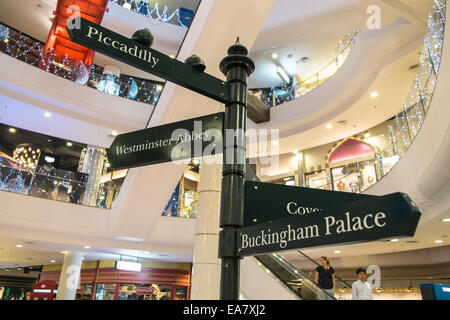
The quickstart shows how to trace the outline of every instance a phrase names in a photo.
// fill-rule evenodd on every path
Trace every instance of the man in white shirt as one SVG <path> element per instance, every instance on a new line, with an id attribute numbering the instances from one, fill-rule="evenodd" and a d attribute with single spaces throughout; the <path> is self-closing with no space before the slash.
<path id="1" fill-rule="evenodd" d="M 371 286 L 366 280 L 366 273 L 365 269 L 361 268 L 358 268 L 356 272 L 357 276 L 358 276 L 358 280 L 353 283 L 352 286 L 352 299 L 355 300 L 373 300 L 373 298 Z"/>

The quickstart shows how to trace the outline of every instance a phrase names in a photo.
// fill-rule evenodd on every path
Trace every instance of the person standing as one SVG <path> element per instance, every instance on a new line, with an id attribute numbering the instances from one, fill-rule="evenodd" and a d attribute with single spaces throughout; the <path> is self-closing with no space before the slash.
<path id="1" fill-rule="evenodd" d="M 358 279 L 358 280 L 353 283 L 352 286 L 352 299 L 355 300 L 373 300 L 373 298 L 371 286 L 366 280 L 366 270 L 363 268 L 357 268 L 356 272 Z"/>
<path id="2" fill-rule="evenodd" d="M 335 272 L 334 268 L 330 266 L 330 261 L 325 256 L 321 256 L 321 266 L 316 267 L 315 277 L 315 281 L 319 288 L 325 293 L 318 295 L 320 300 L 330 300 L 334 298 L 335 278 Z"/>

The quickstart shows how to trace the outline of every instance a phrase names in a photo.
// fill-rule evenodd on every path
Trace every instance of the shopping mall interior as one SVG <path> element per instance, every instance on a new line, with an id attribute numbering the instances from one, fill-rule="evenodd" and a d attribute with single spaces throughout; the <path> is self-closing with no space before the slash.
<path id="1" fill-rule="evenodd" d="M 207 73 L 223 81 L 228 81 L 219 67 L 232 44 L 245 46 L 256 68 L 247 78 L 247 132 L 255 133 L 256 141 L 247 136 L 246 166 L 262 183 L 301 189 L 308 188 L 338 194 L 381 196 L 401 192 L 408 195 L 421 214 L 413 235 L 379 236 L 375 240 L 317 245 L 239 257 L 239 298 L 243 300 L 351 300 L 357 268 L 367 269 L 367 276 L 380 281 L 371 288 L 374 300 L 424 300 L 424 284 L 450 290 L 450 111 L 448 107 L 450 75 L 450 37 L 445 0 L 37 0 L 0 1 L 0 9 L 0 300 L 215 300 L 220 299 L 222 262 L 219 256 L 219 241 L 222 223 L 221 201 L 226 193 L 222 183 L 222 165 L 199 157 L 117 169 L 109 155 L 110 144 L 123 134 L 222 112 L 226 110 L 225 104 L 137 67 L 71 41 L 66 26 L 72 17 L 81 17 L 130 39 L 137 30 L 149 29 L 154 38 L 150 48 L 185 64 L 195 53 Z M 316 284 L 316 269 L 325 255 L 335 271 L 334 296 Z M 294 206 L 299 219 L 308 215 L 300 192 Z M 260 198 L 261 203 L 281 201 L 282 193 Z M 70 287 L 70 275 L 76 275 L 75 286 Z"/>

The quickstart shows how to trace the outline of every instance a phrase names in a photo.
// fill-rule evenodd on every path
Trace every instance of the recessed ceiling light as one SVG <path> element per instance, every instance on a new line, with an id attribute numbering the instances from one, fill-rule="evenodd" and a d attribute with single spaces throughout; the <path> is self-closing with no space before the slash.
<path id="1" fill-rule="evenodd" d="M 389 241 L 394 242 L 399 242 L 399 239 L 392 239 Z"/>
<path id="2" fill-rule="evenodd" d="M 276 53 L 272 53 L 271 57 L 273 58 L 271 59 L 277 59 L 278 58 L 278 54 Z"/>
<path id="3" fill-rule="evenodd" d="M 327 124 L 326 127 L 327 129 L 331 129 L 333 127 L 332 124 Z"/>
<path id="4" fill-rule="evenodd" d="M 90 249 L 92 247 L 88 246 L 84 246 L 85 249 Z"/>
<path id="5" fill-rule="evenodd" d="M 69 147 L 73 146 L 73 143 L 69 142 L 68 142 L 65 144 Z"/>
<path id="6" fill-rule="evenodd" d="M 279 144 L 279 142 L 277 141 L 273 141 L 272 144 L 276 146 L 280 145 Z"/>
<path id="7" fill-rule="evenodd" d="M 373 98 L 376 98 L 378 96 L 378 92 L 374 91 L 369 95 Z"/>
<path id="8" fill-rule="evenodd" d="M 443 242 L 443 240 L 435 240 L 434 242 L 438 244 L 444 243 Z"/>
<path id="9" fill-rule="evenodd" d="M 16 244 L 17 249 L 18 248 L 22 248 L 24 246 L 21 244 Z"/>
<path id="10" fill-rule="evenodd" d="M 55 263 L 57 261 L 53 260 L 50 260 L 51 263 Z"/>
<path id="11" fill-rule="evenodd" d="M 294 150 L 293 153 L 295 155 L 299 154 L 298 153 L 298 150 Z"/>
<path id="12" fill-rule="evenodd" d="M 48 118 L 50 118 L 52 116 L 50 112 L 45 112 L 44 116 Z"/>
<path id="13" fill-rule="evenodd" d="M 9 132 L 14 133 L 16 132 L 16 129 L 14 128 L 9 128 Z"/>
<path id="14" fill-rule="evenodd" d="M 334 253 L 338 254 L 342 252 L 340 250 L 336 250 L 335 249 Z"/>
<path id="15" fill-rule="evenodd" d="M 365 138 L 368 138 L 372 135 L 370 133 L 366 132 L 364 135 Z"/>
<path id="16" fill-rule="evenodd" d="M 450 222 L 450 218 L 446 218 L 441 221 L 445 222 Z"/>
<path id="17" fill-rule="evenodd" d="M 118 132 L 114 130 L 110 133 L 114 136 L 117 136 L 118 134 Z"/>

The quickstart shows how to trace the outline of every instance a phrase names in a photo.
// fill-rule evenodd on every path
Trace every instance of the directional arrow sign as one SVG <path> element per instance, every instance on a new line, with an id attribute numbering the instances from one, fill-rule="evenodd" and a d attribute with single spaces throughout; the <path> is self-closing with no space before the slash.
<path id="1" fill-rule="evenodd" d="M 190 66 L 186 64 L 157 51 L 144 46 L 132 40 L 83 18 L 75 18 L 80 20 L 80 25 L 73 21 L 68 22 L 67 26 L 80 26 L 80 28 L 72 28 L 66 27 L 71 41 L 125 63 L 196 92 L 216 100 L 222 103 L 230 102 L 229 87 L 225 82 L 213 76 L 203 72 L 197 71 Z"/>
<path id="2" fill-rule="evenodd" d="M 268 223 L 264 223 L 241 229 L 237 235 L 238 239 L 238 255 L 243 256 L 261 254 L 317 246 L 364 242 L 378 240 L 392 237 L 413 236 L 415 232 L 421 213 L 417 207 L 407 195 L 402 193 L 392 194 L 344 204 L 324 210 L 319 213 L 302 216 L 295 215 Z"/>
<path id="3" fill-rule="evenodd" d="M 223 152 L 223 122 L 224 112 L 210 115 L 141 130 L 124 134 L 118 135 L 107 152 L 108 158 L 112 169 L 119 169 L 136 167 L 189 158 L 200 157 L 204 155 L 213 155 Z"/>
<path id="4" fill-rule="evenodd" d="M 264 222 L 268 222 L 295 215 L 305 216 L 306 215 L 316 214 L 321 210 L 336 206 L 341 204 L 348 203 L 365 199 L 377 198 L 377 196 L 335 191 L 317 189 L 257 182 L 254 173 L 252 173 L 250 167 L 247 171 L 246 194 L 246 206 L 244 226 L 250 226 Z"/>

